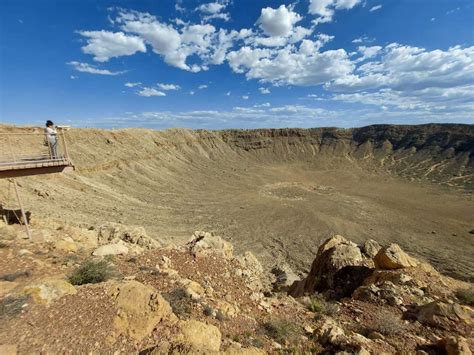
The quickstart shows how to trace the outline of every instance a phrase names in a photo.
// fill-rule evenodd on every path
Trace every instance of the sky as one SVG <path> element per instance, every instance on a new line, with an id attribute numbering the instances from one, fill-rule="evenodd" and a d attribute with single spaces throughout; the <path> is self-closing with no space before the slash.
<path id="1" fill-rule="evenodd" d="M 215 129 L 234 128 L 333 127 L 358 127 L 373 124 L 474 123 L 474 0 L 298 0 L 292 1 L 248 0 L 182 1 L 160 0 L 0 0 L 0 123 L 42 126 L 48 118 L 58 124 L 86 127 L 113 128 L 138 127 L 161 129 L 176 127 Z"/>

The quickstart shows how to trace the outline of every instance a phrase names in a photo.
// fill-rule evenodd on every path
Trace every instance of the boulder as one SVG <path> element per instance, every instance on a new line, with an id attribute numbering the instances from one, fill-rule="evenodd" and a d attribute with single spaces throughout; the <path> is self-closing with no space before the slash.
<path id="1" fill-rule="evenodd" d="M 215 253 L 219 254 L 228 259 L 231 259 L 233 256 L 233 245 L 225 240 L 219 236 L 216 236 L 208 232 L 196 231 L 186 245 L 189 249 L 192 254 L 197 255 L 201 254 L 205 255 L 211 253 Z"/>
<path id="2" fill-rule="evenodd" d="M 112 283 L 109 288 L 109 292 L 115 301 L 117 312 L 113 322 L 114 327 L 117 333 L 127 335 L 137 341 L 141 341 L 145 337 L 150 334 L 158 323 L 165 320 L 176 321 L 176 318 L 172 311 L 171 307 L 157 291 L 151 287 L 132 280 L 120 283 Z"/>
<path id="3" fill-rule="evenodd" d="M 54 248 L 61 251 L 66 252 L 70 252 L 75 253 L 78 251 L 78 247 L 76 243 L 70 238 L 65 238 L 67 239 L 62 239 L 55 242 L 54 244 Z"/>
<path id="4" fill-rule="evenodd" d="M 49 304 L 53 301 L 65 295 L 72 295 L 78 293 L 74 286 L 61 277 L 49 277 L 43 279 L 32 285 L 26 286 L 23 290 L 24 293 L 31 296 L 33 300 L 37 303 L 44 304 Z"/>
<path id="5" fill-rule="evenodd" d="M 379 269 L 398 269 L 403 268 L 414 267 L 418 265 L 418 262 L 403 251 L 398 244 L 390 244 L 389 246 L 384 248 L 380 249 L 374 259 L 375 266 Z"/>
<path id="6" fill-rule="evenodd" d="M 466 339 L 462 337 L 458 336 L 459 337 L 453 336 L 449 336 L 442 339 L 438 342 L 438 346 L 445 354 L 450 355 L 472 355 L 469 345 Z"/>
<path id="7" fill-rule="evenodd" d="M 2 219 L 0 218 L 1 223 L 0 226 L 0 240 L 13 240 L 16 238 L 17 234 L 15 228 L 4 223 Z"/>
<path id="8" fill-rule="evenodd" d="M 130 227 L 115 223 L 107 223 L 102 225 L 98 227 L 97 237 L 99 244 L 108 244 L 112 243 L 115 244 L 119 242 L 120 240 L 130 244 L 134 244 L 146 249 L 153 249 L 162 246 L 161 241 L 152 238 L 148 236 L 148 235 L 143 227 Z"/>
<path id="9" fill-rule="evenodd" d="M 216 307 L 225 317 L 232 318 L 236 317 L 240 312 L 239 308 L 236 306 L 224 300 L 217 300 L 216 303 L 217 303 Z"/>
<path id="10" fill-rule="evenodd" d="M 203 287 L 198 283 L 189 279 L 184 278 L 179 280 L 180 285 L 183 287 L 183 290 L 186 295 L 187 296 L 194 300 L 199 300 L 205 293 L 205 291 Z"/>
<path id="11" fill-rule="evenodd" d="M 362 247 L 362 252 L 366 255 L 371 258 L 374 258 L 380 250 L 382 248 L 378 242 L 372 239 L 367 239 L 369 240 L 366 240 Z"/>
<path id="12" fill-rule="evenodd" d="M 99 256 L 118 255 L 123 255 L 128 254 L 128 249 L 125 245 L 121 244 L 105 244 L 107 245 L 103 245 L 93 251 L 95 252 L 91 253 L 95 256 Z"/>
<path id="13" fill-rule="evenodd" d="M 335 321 L 331 319 L 327 319 L 318 331 L 319 335 L 319 341 L 324 345 L 342 345 L 347 342 L 347 338 L 343 329 L 339 327 Z"/>
<path id="14" fill-rule="evenodd" d="M 423 305 L 418 308 L 417 319 L 420 323 L 427 325 L 443 328 L 451 322 L 467 322 L 471 320 L 473 314 L 470 314 L 461 306 L 455 303 L 450 304 L 439 301 L 436 301 Z"/>
<path id="15" fill-rule="evenodd" d="M 295 297 L 300 297 L 306 293 L 323 292 L 327 290 L 338 291 L 340 297 L 352 294 L 353 291 L 362 284 L 363 280 L 371 274 L 371 269 L 366 267 L 361 251 L 357 245 L 347 240 L 340 235 L 336 235 L 323 243 L 319 248 L 315 259 L 312 264 L 310 272 L 304 280 L 295 282 L 290 288 L 289 294 Z"/>
<path id="16" fill-rule="evenodd" d="M 221 334 L 218 328 L 212 325 L 203 323 L 199 321 L 195 320 L 190 320 L 182 323 L 180 327 L 182 335 L 182 343 L 188 345 L 197 350 L 205 351 L 210 352 L 218 352 L 220 348 L 221 344 Z"/>

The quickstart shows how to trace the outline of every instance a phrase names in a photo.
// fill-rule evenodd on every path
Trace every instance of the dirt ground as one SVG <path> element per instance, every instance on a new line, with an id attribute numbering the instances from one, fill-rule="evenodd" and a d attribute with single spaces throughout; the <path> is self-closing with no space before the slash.
<path id="1" fill-rule="evenodd" d="M 17 179 L 26 204 L 33 217 L 49 218 L 83 226 L 96 225 L 107 221 L 144 226 L 149 234 L 170 242 L 182 243 L 196 230 L 215 232 L 231 241 L 239 252 L 251 249 L 268 268 L 284 260 L 300 273 L 307 271 L 320 243 L 329 236 L 337 233 L 357 242 L 372 238 L 383 244 L 397 242 L 405 250 L 433 264 L 438 270 L 461 279 L 474 281 L 474 243 L 473 196 L 470 187 L 452 185 L 457 181 L 468 181 L 472 168 L 470 153 L 441 160 L 443 167 L 453 165 L 457 170 L 438 170 L 441 155 L 426 159 L 426 151 L 407 153 L 407 149 L 364 148 L 363 155 L 360 147 L 344 139 L 309 143 L 302 138 L 260 137 L 258 141 L 236 135 L 231 140 L 223 134 L 182 130 L 159 132 L 140 130 L 111 131 L 89 130 L 74 130 L 69 133 L 70 147 L 77 169 L 74 173 Z M 0 199 L 6 207 L 15 205 L 13 192 L 4 179 L 0 184 Z M 431 176 L 438 171 L 441 175 Z"/>

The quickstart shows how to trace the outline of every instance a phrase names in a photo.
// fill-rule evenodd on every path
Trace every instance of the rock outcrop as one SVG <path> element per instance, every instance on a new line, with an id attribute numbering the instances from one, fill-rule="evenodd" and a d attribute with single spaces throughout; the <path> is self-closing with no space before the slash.
<path id="1" fill-rule="evenodd" d="M 397 269 L 417 266 L 418 262 L 403 251 L 398 244 L 390 244 L 388 247 L 380 249 L 379 252 L 375 255 L 374 260 L 376 267 L 380 269 Z"/>
<path id="2" fill-rule="evenodd" d="M 24 288 L 24 293 L 32 297 L 35 302 L 43 304 L 49 304 L 53 301 L 63 296 L 76 294 L 77 292 L 76 288 L 68 282 L 62 277 L 48 277 L 38 281 L 35 283 Z"/>
<path id="3" fill-rule="evenodd" d="M 155 326 L 162 320 L 174 320 L 176 319 L 168 302 L 153 288 L 136 281 L 128 281 L 121 283 L 114 283 L 110 285 L 109 292 L 116 302 L 117 314 L 114 319 L 113 325 L 117 334 L 125 334 L 138 341 L 141 341 L 146 336 L 151 333 Z"/>
<path id="4" fill-rule="evenodd" d="M 317 292 L 322 292 L 330 290 L 337 291 L 338 296 L 350 295 L 357 287 L 361 285 L 363 280 L 370 275 L 371 271 L 362 255 L 360 248 L 354 243 L 350 242 L 340 235 L 336 235 L 323 243 L 319 248 L 308 275 L 304 280 L 295 282 L 290 288 L 289 294 L 296 297 Z"/>

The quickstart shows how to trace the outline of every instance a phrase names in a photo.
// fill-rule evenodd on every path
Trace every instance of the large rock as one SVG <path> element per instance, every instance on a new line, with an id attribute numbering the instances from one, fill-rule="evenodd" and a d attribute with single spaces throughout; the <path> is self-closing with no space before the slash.
<path id="1" fill-rule="evenodd" d="M 248 288 L 254 291 L 260 291 L 263 287 L 263 267 L 259 261 L 252 252 L 247 251 L 242 255 L 237 256 L 236 259 L 242 268 L 236 270 L 236 275 L 243 276 L 246 280 L 246 284 Z"/>
<path id="2" fill-rule="evenodd" d="M 107 244 L 101 246 L 95 250 L 92 254 L 95 256 L 99 256 L 118 255 L 123 255 L 128 254 L 129 249 L 124 245 L 122 244 Z"/>
<path id="3" fill-rule="evenodd" d="M 54 245 L 55 249 L 65 252 L 70 252 L 74 253 L 78 251 L 78 247 L 77 245 L 72 238 L 64 238 L 66 239 L 61 239 L 57 241 L 56 241 Z"/>
<path id="4" fill-rule="evenodd" d="M 220 254 L 227 259 L 231 259 L 233 256 L 233 245 L 220 237 L 207 232 L 196 231 L 186 245 L 190 248 L 189 249 L 194 255 L 214 253 Z"/>
<path id="5" fill-rule="evenodd" d="M 451 304 L 440 301 L 435 301 L 419 307 L 417 317 L 418 321 L 423 324 L 437 327 L 444 328 L 449 324 L 463 322 L 468 322 L 472 321 L 472 314 L 470 314 L 461 306 L 455 303 Z"/>
<path id="6" fill-rule="evenodd" d="M 418 265 L 418 262 L 403 251 L 398 244 L 390 244 L 389 246 L 384 248 L 380 249 L 374 259 L 375 266 L 380 269 L 398 269 L 403 268 L 414 267 Z"/>
<path id="7" fill-rule="evenodd" d="M 187 345 L 188 345 L 197 350 L 205 351 L 210 352 L 215 352 L 219 351 L 221 344 L 221 334 L 218 328 L 212 325 L 203 323 L 199 321 L 194 320 L 190 320 L 182 323 L 180 328 L 182 333 L 183 338 L 182 342 Z"/>
<path id="8" fill-rule="evenodd" d="M 338 234 L 323 243 L 319 248 L 315 259 L 312 264 L 310 272 L 304 280 L 295 282 L 290 288 L 289 294 L 295 297 L 299 297 L 307 293 L 322 292 L 329 290 L 337 291 L 341 297 L 352 294 L 353 290 L 360 286 L 365 278 L 370 274 L 371 270 L 365 266 L 365 261 L 358 246 Z"/>
<path id="9" fill-rule="evenodd" d="M 445 354 L 450 355 L 472 355 L 469 345 L 466 339 L 462 337 L 450 336 L 442 339 L 438 342 L 438 346 Z"/>
<path id="10" fill-rule="evenodd" d="M 77 293 L 75 287 L 61 277 L 49 277 L 43 279 L 32 285 L 25 287 L 23 291 L 26 294 L 31 296 L 36 303 L 44 304 L 48 304 L 57 299 L 65 295 L 72 295 Z"/>
<path id="11" fill-rule="evenodd" d="M 382 248 L 378 242 L 372 239 L 367 239 L 369 240 L 366 240 L 362 247 L 362 250 L 364 254 L 371 258 L 374 258 L 380 250 Z"/>
<path id="12" fill-rule="evenodd" d="M 137 341 L 141 341 L 145 337 L 150 334 L 158 323 L 164 320 L 176 321 L 176 318 L 172 311 L 171 307 L 168 303 L 156 290 L 149 286 L 146 286 L 136 281 L 128 281 L 117 284 L 115 283 L 110 286 L 109 291 L 115 301 L 117 313 L 113 323 L 115 329 L 118 334 L 126 334 Z"/>
<path id="13" fill-rule="evenodd" d="M 112 243 L 115 244 L 119 242 L 119 241 L 123 241 L 130 244 L 134 244 L 147 249 L 153 249 L 162 246 L 162 242 L 158 240 L 152 238 L 148 236 L 148 235 L 143 227 L 130 227 L 115 223 L 107 223 L 102 225 L 98 228 L 98 232 L 97 236 L 99 244 L 108 244 Z"/>

